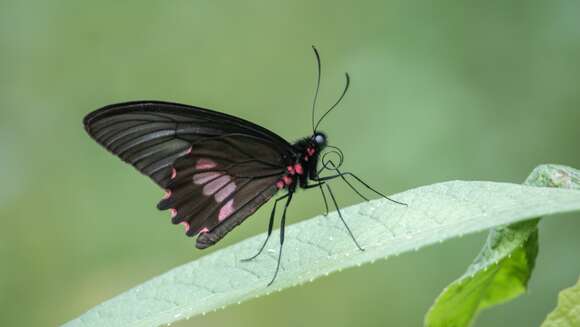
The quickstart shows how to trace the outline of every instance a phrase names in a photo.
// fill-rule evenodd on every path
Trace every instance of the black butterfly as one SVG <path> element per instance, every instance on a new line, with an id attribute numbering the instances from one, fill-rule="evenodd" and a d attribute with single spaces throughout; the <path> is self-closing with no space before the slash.
<path id="1" fill-rule="evenodd" d="M 245 261 L 257 257 L 263 250 L 272 232 L 276 206 L 280 200 L 286 200 L 281 220 L 280 245 L 277 267 L 269 285 L 274 281 L 279 270 L 284 234 L 286 211 L 297 188 L 320 188 L 328 214 L 328 206 L 323 186 L 325 186 L 348 232 L 358 248 L 363 250 L 344 221 L 330 187 L 326 182 L 341 177 L 358 195 L 367 200 L 345 177 L 350 176 L 369 189 L 383 197 L 388 198 L 372 188 L 352 173 L 340 171 L 343 155 L 340 149 L 327 145 L 327 136 L 318 130 L 319 123 L 340 103 L 349 88 L 350 78 L 346 73 L 346 86 L 338 101 L 314 124 L 314 113 L 320 82 L 321 65 L 318 51 L 313 46 L 318 66 L 318 77 L 312 111 L 312 135 L 291 144 L 271 131 L 245 120 L 225 114 L 193 106 L 155 101 L 140 101 L 109 105 L 91 113 L 84 118 L 84 126 L 89 135 L 108 150 L 136 168 L 166 190 L 166 194 L 157 206 L 161 210 L 170 210 L 173 224 L 185 224 L 186 234 L 191 237 L 197 235 L 196 247 L 203 250 L 217 242 L 281 190 L 285 190 L 285 194 L 276 199 L 271 213 L 266 240 L 256 254 Z M 326 158 L 328 153 L 334 153 L 338 162 Z M 321 177 L 323 171 L 332 171 L 333 175 Z M 331 148 L 330 152 L 321 153 L 326 148 Z"/>

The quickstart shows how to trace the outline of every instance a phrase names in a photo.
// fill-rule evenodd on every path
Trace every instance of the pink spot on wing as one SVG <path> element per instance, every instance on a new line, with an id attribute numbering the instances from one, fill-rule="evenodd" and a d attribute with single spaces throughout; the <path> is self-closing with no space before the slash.
<path id="1" fill-rule="evenodd" d="M 230 182 L 231 178 L 227 175 L 223 175 L 218 178 L 210 182 L 203 187 L 203 194 L 207 196 L 213 195 L 216 192 Z"/>
<path id="2" fill-rule="evenodd" d="M 214 172 L 206 172 L 202 173 L 198 173 L 193 176 L 193 180 L 195 184 L 204 184 L 207 182 L 217 178 L 217 177 L 221 175 L 220 173 Z"/>
<path id="3" fill-rule="evenodd" d="M 172 168 L 171 179 L 174 179 L 175 178 L 177 173 L 175 168 Z"/>
<path id="4" fill-rule="evenodd" d="M 205 233 L 209 232 L 209 229 L 206 227 L 205 227 L 199 231 L 199 234 Z"/>
<path id="5" fill-rule="evenodd" d="M 315 153 L 315 149 L 311 147 L 309 147 L 308 149 L 307 147 L 307 152 L 308 156 L 313 156 Z"/>
<path id="6" fill-rule="evenodd" d="M 291 165 L 290 164 L 287 168 L 287 170 L 290 175 L 294 175 L 295 173 L 294 167 Z"/>
<path id="7" fill-rule="evenodd" d="M 170 190 L 166 190 L 164 195 L 163 198 L 163 199 L 167 199 L 171 197 L 172 193 L 172 191 Z"/>
<path id="8" fill-rule="evenodd" d="M 170 210 L 171 218 L 174 218 L 177 214 L 177 210 L 175 208 L 171 208 Z"/>
<path id="9" fill-rule="evenodd" d="M 292 182 L 292 178 L 286 175 L 286 177 L 285 175 L 282 179 L 283 181 L 286 185 L 290 185 Z"/>
<path id="10" fill-rule="evenodd" d="M 301 164 L 300 163 L 296 163 L 294 166 L 294 169 L 297 174 L 302 175 L 303 173 L 303 168 Z"/>
<path id="11" fill-rule="evenodd" d="M 234 211 L 233 199 L 230 199 L 220 210 L 218 216 L 218 220 L 221 222 L 230 216 Z"/>
<path id="12" fill-rule="evenodd" d="M 188 222 L 184 221 L 179 223 L 182 224 L 184 226 L 185 232 L 188 232 L 190 228 L 190 224 Z"/>
<path id="13" fill-rule="evenodd" d="M 203 158 L 198 160 L 195 167 L 197 170 L 201 170 L 210 169 L 216 167 L 217 165 L 215 162 L 209 159 L 208 159 Z"/>
<path id="14" fill-rule="evenodd" d="M 217 203 L 221 202 L 229 196 L 236 190 L 236 186 L 235 183 L 231 182 L 228 184 L 223 188 L 215 194 L 215 199 Z"/>
<path id="15" fill-rule="evenodd" d="M 284 181 L 280 180 L 276 182 L 276 186 L 279 190 L 280 189 L 284 188 L 285 184 Z"/>

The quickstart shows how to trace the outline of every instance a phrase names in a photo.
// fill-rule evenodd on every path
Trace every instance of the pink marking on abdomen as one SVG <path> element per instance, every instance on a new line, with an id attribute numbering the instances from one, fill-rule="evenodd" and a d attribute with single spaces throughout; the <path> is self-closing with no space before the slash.
<path id="1" fill-rule="evenodd" d="M 284 188 L 285 184 L 284 181 L 280 180 L 279 179 L 276 183 L 276 187 L 279 189 L 280 189 Z"/>
<path id="2" fill-rule="evenodd" d="M 174 179 L 175 178 L 177 173 L 175 168 L 172 168 L 171 179 Z"/>
<path id="3" fill-rule="evenodd" d="M 205 227 L 199 231 L 199 234 L 205 233 L 209 232 L 209 229 L 206 227 Z"/>
<path id="4" fill-rule="evenodd" d="M 233 203 L 234 203 L 233 199 L 230 199 L 220 210 L 219 212 L 218 219 L 221 222 L 227 218 L 234 212 L 234 208 Z"/>
<path id="5" fill-rule="evenodd" d="M 218 178 L 210 182 L 203 187 L 203 195 L 208 196 L 212 195 L 225 185 L 230 182 L 231 178 L 227 175 L 223 175 Z"/>
<path id="6" fill-rule="evenodd" d="M 201 170 L 210 169 L 216 167 L 217 165 L 215 162 L 209 159 L 202 158 L 198 160 L 195 167 L 197 170 Z"/>
<path id="7" fill-rule="evenodd" d="M 283 181 L 286 185 L 290 185 L 292 182 L 292 178 L 286 175 L 285 177 L 284 175 L 282 179 Z"/>
<path id="8" fill-rule="evenodd" d="M 188 232 L 190 228 L 190 224 L 188 222 L 184 221 L 179 223 L 185 226 L 184 227 L 186 233 Z"/>
<path id="9" fill-rule="evenodd" d="M 198 173 L 193 176 L 193 180 L 195 184 L 204 184 L 207 182 L 217 178 L 217 177 L 221 175 L 220 173 L 214 172 L 206 172 L 202 173 Z"/>
<path id="10" fill-rule="evenodd" d="M 170 210 L 171 218 L 174 218 L 177 214 L 177 210 L 175 208 L 171 208 Z"/>
<path id="11" fill-rule="evenodd" d="M 215 199 L 217 203 L 221 202 L 229 196 L 236 190 L 236 186 L 234 182 L 231 182 L 228 184 L 222 189 L 215 194 Z"/>
<path id="12" fill-rule="evenodd" d="M 172 193 L 172 191 L 170 190 L 166 190 L 164 195 L 162 199 L 167 199 L 171 197 Z"/>
<path id="13" fill-rule="evenodd" d="M 192 150 L 192 146 L 190 146 L 186 151 L 185 155 L 186 154 L 187 155 L 191 154 Z"/>
<path id="14" fill-rule="evenodd" d="M 294 170 L 295 170 L 297 174 L 302 175 L 303 173 L 303 168 L 301 164 L 300 163 L 296 163 L 294 166 Z"/>

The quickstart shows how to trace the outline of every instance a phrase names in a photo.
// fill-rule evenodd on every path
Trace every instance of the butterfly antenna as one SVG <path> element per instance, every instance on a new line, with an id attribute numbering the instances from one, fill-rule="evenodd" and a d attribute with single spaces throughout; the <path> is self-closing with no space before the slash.
<path id="1" fill-rule="evenodd" d="M 312 121 L 313 135 L 315 132 L 315 109 L 317 101 L 319 90 L 321 78 L 321 62 L 319 53 L 315 46 L 313 44 L 312 48 L 315 54 L 316 59 L 317 63 L 317 78 L 316 89 L 312 106 Z"/>
<path id="2" fill-rule="evenodd" d="M 319 125 L 322 121 L 332 110 L 338 106 L 338 105 L 342 100 L 347 92 L 349 88 L 350 82 L 350 78 L 348 73 L 345 73 L 346 79 L 346 84 L 344 89 L 341 95 L 337 101 L 329 110 L 324 113 L 315 126 L 314 130 L 318 130 L 317 129 Z"/>

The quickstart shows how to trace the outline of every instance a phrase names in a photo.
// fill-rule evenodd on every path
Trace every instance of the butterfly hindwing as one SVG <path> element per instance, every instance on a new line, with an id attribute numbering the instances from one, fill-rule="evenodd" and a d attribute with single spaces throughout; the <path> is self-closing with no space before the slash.
<path id="1" fill-rule="evenodd" d="M 262 181 L 263 188 L 260 188 L 260 192 L 255 193 L 255 196 L 236 209 L 229 218 L 217 225 L 215 228 L 208 232 L 199 234 L 196 244 L 197 248 L 202 249 L 206 248 L 216 243 L 235 227 L 243 222 L 247 217 L 251 215 L 261 206 L 271 199 L 274 194 L 279 190 L 276 186 L 270 184 L 266 181 Z"/>
<path id="2" fill-rule="evenodd" d="M 227 135 L 208 138 L 203 142 L 193 144 L 190 151 L 184 156 L 174 162 L 171 179 L 167 186 L 167 196 L 157 205 L 160 210 L 170 209 L 172 213 L 172 220 L 174 224 L 183 223 L 186 227 L 186 234 L 190 236 L 213 231 L 218 225 L 236 217 L 240 222 L 270 198 L 277 190 L 275 184 L 284 173 L 282 158 L 271 148 L 260 140 L 252 136 Z M 265 197 L 261 196 L 264 192 L 269 195 Z"/>

